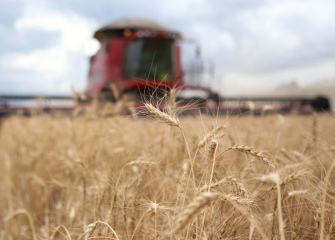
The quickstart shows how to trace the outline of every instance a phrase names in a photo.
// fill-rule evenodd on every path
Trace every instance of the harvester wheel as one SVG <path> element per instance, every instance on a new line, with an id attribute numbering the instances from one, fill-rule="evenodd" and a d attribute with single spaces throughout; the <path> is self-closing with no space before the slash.
<path id="1" fill-rule="evenodd" d="M 326 111 L 330 110 L 330 106 L 329 101 L 326 97 L 321 96 L 317 97 L 317 98 L 313 100 L 312 105 L 313 109 L 318 112 L 322 111 Z"/>
<path id="2" fill-rule="evenodd" d="M 216 102 L 214 103 L 219 103 L 220 102 L 220 98 L 219 94 L 215 93 L 211 93 L 211 95 L 210 93 L 207 99 Z"/>

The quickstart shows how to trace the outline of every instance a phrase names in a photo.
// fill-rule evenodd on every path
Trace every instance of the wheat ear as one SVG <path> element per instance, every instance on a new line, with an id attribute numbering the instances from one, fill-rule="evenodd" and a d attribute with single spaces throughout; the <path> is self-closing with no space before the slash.
<path id="1" fill-rule="evenodd" d="M 182 175 L 180 179 L 179 180 L 179 185 L 177 191 L 177 196 L 176 203 L 179 203 L 181 196 L 185 191 L 186 181 L 185 183 L 187 173 L 188 171 L 188 164 L 185 162 L 183 165 L 183 170 L 184 170 Z"/>
<path id="2" fill-rule="evenodd" d="M 300 170 L 291 174 L 290 174 L 284 179 L 282 184 L 286 184 L 291 182 L 309 173 L 308 169 L 304 169 Z"/>
<path id="3" fill-rule="evenodd" d="M 290 198 L 301 195 L 308 193 L 308 190 L 304 189 L 305 190 L 295 190 L 288 192 L 287 197 L 282 201 L 284 202 L 286 201 Z"/>
<path id="4" fill-rule="evenodd" d="M 239 204 L 240 205 L 248 205 L 253 204 L 253 201 L 249 199 L 243 199 L 239 197 L 231 195 L 232 194 L 224 194 L 217 192 L 205 192 L 195 198 L 195 200 L 183 211 L 181 215 L 177 220 L 177 226 L 174 231 L 174 233 L 179 233 L 192 219 L 196 214 L 200 212 L 201 209 L 208 205 L 213 201 L 219 199 L 223 201 L 234 202 Z"/>
<path id="5" fill-rule="evenodd" d="M 175 228 L 173 232 L 177 234 L 183 229 L 199 211 L 213 201 L 217 199 L 222 195 L 219 193 L 206 192 L 199 196 L 195 198 L 195 200 L 186 208 L 184 210 L 181 215 L 177 220 L 177 227 Z"/>
<path id="6" fill-rule="evenodd" d="M 200 192 L 207 191 L 209 190 L 207 189 L 211 189 L 216 187 L 222 184 L 227 182 L 227 178 L 224 178 L 216 182 L 211 184 L 211 185 L 208 184 L 207 186 L 207 184 L 200 188 L 199 190 Z"/>
<path id="7" fill-rule="evenodd" d="M 218 155 L 218 156 L 230 150 L 236 150 L 242 152 L 247 153 L 256 158 L 263 161 L 265 164 L 275 169 L 276 169 L 276 166 L 263 154 L 259 151 L 255 150 L 251 147 L 246 145 L 240 145 L 236 144 L 236 145 L 227 149 L 219 154 Z"/>
<path id="8" fill-rule="evenodd" d="M 241 192 L 244 197 L 249 197 L 249 194 L 245 187 L 238 179 L 231 176 L 228 176 L 227 179 L 234 183 L 238 191 Z"/>
<path id="9" fill-rule="evenodd" d="M 285 179 L 281 181 L 279 185 L 282 186 L 291 182 L 298 179 L 303 176 L 307 174 L 308 173 L 308 169 L 303 169 L 301 170 L 300 170 L 291 174 L 290 174 L 284 178 Z M 277 185 L 276 184 L 267 191 L 269 191 L 273 190 L 277 188 Z"/>
<path id="10" fill-rule="evenodd" d="M 96 222 L 90 224 L 85 227 L 84 235 L 83 233 L 82 235 L 78 238 L 78 240 L 84 236 L 84 238 L 85 240 L 90 239 L 91 234 L 92 235 L 98 224 L 101 224 L 107 226 L 112 232 L 116 238 L 118 240 L 120 240 L 118 236 L 114 230 L 108 223 L 100 221 L 96 221 Z"/>
<path id="11" fill-rule="evenodd" d="M 162 111 L 161 111 L 155 107 L 150 103 L 145 103 L 144 105 L 147 110 L 156 118 L 165 123 L 171 126 L 181 127 L 178 119 L 169 115 L 166 113 Z"/>
<path id="12" fill-rule="evenodd" d="M 207 133 L 200 141 L 198 144 L 198 148 L 201 149 L 203 147 L 210 141 L 220 132 L 226 128 L 224 125 L 220 125 L 222 126 L 218 126 L 212 130 L 213 131 Z"/>
<path id="13" fill-rule="evenodd" d="M 217 148 L 218 146 L 218 142 L 214 139 L 213 138 L 210 142 L 208 153 L 208 160 L 209 164 L 212 163 L 212 167 L 210 176 L 209 181 L 209 186 L 212 184 L 212 180 L 214 175 L 215 164 L 216 156 L 215 158 Z M 202 230 L 205 223 L 206 213 L 206 211 L 203 216 L 202 226 L 201 228 Z M 210 187 L 207 188 L 209 189 L 206 191 L 210 192 Z"/>
<path id="14" fill-rule="evenodd" d="M 224 194 L 217 192 L 206 192 L 196 197 L 194 201 L 186 208 L 184 210 L 181 215 L 177 220 L 177 226 L 172 233 L 176 234 L 180 233 L 180 231 L 184 229 L 187 224 L 192 220 L 194 216 L 198 213 L 205 207 L 214 201 L 220 199 L 223 201 L 227 201 L 233 205 L 252 223 L 259 232 L 263 239 L 267 239 L 267 238 L 264 232 L 260 227 L 256 221 L 252 219 L 248 213 L 240 205 L 248 206 L 254 203 L 249 199 L 243 199 L 239 197 L 228 194 Z"/>
<path id="15" fill-rule="evenodd" d="M 184 207 L 185 197 L 186 199 L 186 194 L 188 187 L 191 174 L 192 172 L 194 177 L 193 169 L 194 163 L 200 149 L 203 147 L 210 141 L 221 131 L 226 128 L 225 127 L 224 125 L 220 125 L 222 126 L 218 126 L 215 128 L 210 132 L 206 134 L 200 142 L 199 142 L 195 152 L 194 156 L 191 161 L 192 161 L 191 164 L 192 171 L 189 174 L 187 181 L 185 193 L 183 204 Z"/>
<path id="16" fill-rule="evenodd" d="M 85 240 L 87 240 L 93 233 L 97 226 L 97 222 L 93 222 L 95 223 L 92 223 L 88 225 L 84 228 L 84 233 L 83 235 Z"/>
<path id="17" fill-rule="evenodd" d="M 252 225 L 254 227 L 255 227 L 263 239 L 267 240 L 268 238 L 263 230 L 259 225 L 257 222 L 250 213 L 248 213 L 243 207 L 242 208 L 240 203 L 247 205 L 253 204 L 253 201 L 252 201 L 248 199 L 243 199 L 236 197 L 235 197 L 232 195 L 224 195 L 223 201 L 224 200 L 229 201 L 237 210 L 247 218 Z M 239 201 L 236 200 L 238 199 Z"/>

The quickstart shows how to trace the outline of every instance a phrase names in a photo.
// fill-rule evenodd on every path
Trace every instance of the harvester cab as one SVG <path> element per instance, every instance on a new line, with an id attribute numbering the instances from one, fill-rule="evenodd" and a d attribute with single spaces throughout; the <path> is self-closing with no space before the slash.
<path id="1" fill-rule="evenodd" d="M 184 82 L 184 74 L 182 69 L 180 43 L 179 42 L 182 38 L 181 34 L 151 20 L 141 19 L 123 19 L 109 24 L 96 31 L 94 36 L 100 43 L 100 48 L 96 54 L 92 57 L 90 62 L 89 77 L 86 92 L 88 96 L 101 98 L 115 101 L 118 95 L 122 95 L 126 94 L 128 99 L 133 100 L 139 100 L 155 91 L 159 98 L 160 89 L 165 93 L 173 88 L 181 89 L 195 89 L 210 93 L 210 89 L 198 86 L 186 86 Z"/>

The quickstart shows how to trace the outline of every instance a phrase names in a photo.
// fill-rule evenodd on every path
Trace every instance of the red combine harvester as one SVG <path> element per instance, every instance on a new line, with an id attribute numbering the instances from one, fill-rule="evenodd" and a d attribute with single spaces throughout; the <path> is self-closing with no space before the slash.
<path id="1" fill-rule="evenodd" d="M 159 99 L 161 93 L 165 93 L 174 88 L 181 90 L 196 90 L 204 92 L 202 97 L 191 96 L 187 100 L 193 100 L 198 103 L 203 103 L 210 98 L 218 100 L 218 95 L 213 94 L 210 88 L 199 86 L 189 86 L 184 83 L 184 76 L 181 64 L 181 53 L 179 42 L 182 38 L 181 34 L 153 21 L 144 19 L 124 19 L 107 25 L 95 32 L 94 37 L 100 42 L 101 46 L 98 52 L 91 58 L 88 83 L 86 91 L 87 96 L 98 97 L 112 101 L 116 101 L 115 91 L 122 96 L 127 96 L 128 100 L 136 101 L 148 97 L 152 97 L 153 91 Z"/>
<path id="2" fill-rule="evenodd" d="M 181 52 L 179 44 L 182 39 L 181 34 L 151 20 L 143 19 L 124 19 L 108 24 L 95 32 L 94 37 L 102 44 L 96 55 L 92 57 L 86 94 L 91 97 L 98 97 L 103 100 L 116 101 L 115 91 L 119 95 L 126 96 L 128 100 L 134 101 L 140 104 L 143 98 L 153 97 L 152 91 L 158 99 L 162 97 L 162 93 L 167 93 L 170 89 L 175 88 L 179 89 L 178 101 L 187 106 L 191 105 L 192 109 L 186 109 L 186 113 L 196 108 L 208 113 L 243 113 L 247 112 L 260 113 L 266 104 L 268 111 L 277 112 L 293 112 L 308 113 L 314 110 L 330 109 L 328 100 L 315 94 L 306 96 L 302 95 L 296 96 L 292 94 L 287 96 L 273 95 L 261 97 L 257 96 L 237 97 L 221 97 L 210 88 L 199 85 L 199 78 L 203 77 L 203 65 L 194 65 L 191 69 L 195 70 L 197 79 L 191 79 L 188 86 L 185 82 L 185 76 L 181 65 Z M 256 103 L 254 109 L 249 108 L 250 102 Z M 199 53 L 195 55 L 199 57 Z"/>
<path id="3" fill-rule="evenodd" d="M 178 102 L 192 108 L 186 108 L 186 112 L 196 109 L 206 113 L 230 113 L 235 114 L 251 112 L 256 113 L 262 113 L 265 105 L 268 112 L 276 112 L 280 113 L 291 112 L 307 113 L 317 110 L 329 110 L 329 96 L 324 96 L 318 92 L 309 94 L 302 94 L 295 92 L 287 95 L 273 94 L 261 94 L 257 96 L 237 97 L 227 97 L 223 98 L 209 88 L 199 84 L 199 78 L 203 77 L 204 65 L 194 65 L 191 69 L 195 70 L 197 79 L 190 79 L 186 85 L 185 75 L 182 69 L 180 43 L 182 39 L 182 35 L 154 21 L 145 19 L 124 19 L 108 24 L 95 32 L 94 37 L 99 41 L 101 46 L 97 54 L 91 58 L 88 83 L 86 93 L 90 97 L 98 97 L 103 100 L 116 101 L 116 95 L 126 96 L 128 100 L 134 101 L 140 104 L 145 99 L 154 95 L 159 99 L 171 89 L 176 87 L 179 91 Z M 213 87 L 214 79 L 210 79 L 209 86 Z M 198 47 L 196 56 L 200 56 Z"/>

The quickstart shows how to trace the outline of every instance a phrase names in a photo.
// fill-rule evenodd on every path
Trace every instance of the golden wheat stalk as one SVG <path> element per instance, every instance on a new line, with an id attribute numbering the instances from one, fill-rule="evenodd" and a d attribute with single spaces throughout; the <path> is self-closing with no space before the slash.
<path id="1" fill-rule="evenodd" d="M 66 234 L 66 238 L 67 236 L 68 240 L 72 240 L 71 236 L 67 228 L 63 225 L 60 225 L 56 227 L 52 233 L 50 237 L 50 239 L 54 239 L 59 234 L 62 228 L 65 232 Z"/>
<path id="2" fill-rule="evenodd" d="M 285 185 L 304 176 L 308 174 L 309 173 L 308 169 L 303 169 L 301 170 L 300 170 L 296 172 L 290 174 L 285 177 L 283 181 L 282 179 L 279 185 L 280 186 L 281 186 Z M 273 190 L 277 188 L 277 186 L 276 184 L 267 191 L 269 191 Z"/>
<path id="3" fill-rule="evenodd" d="M 97 221 L 88 225 L 84 228 L 84 232 L 78 239 L 78 240 L 83 237 L 84 237 L 85 240 L 91 239 L 91 236 L 95 230 L 98 224 L 107 226 L 110 231 L 111 229 L 111 231 L 116 238 L 118 240 L 120 240 L 118 236 L 114 230 L 108 223 L 101 221 Z"/>
<path id="4" fill-rule="evenodd" d="M 168 95 L 167 100 L 167 112 L 170 114 L 168 115 L 175 116 L 177 113 L 177 105 L 176 100 L 177 94 L 177 90 L 173 88 L 174 89 L 171 89 Z"/>
<path id="5" fill-rule="evenodd" d="M 176 234 L 178 234 L 181 230 L 185 229 L 184 228 L 200 210 L 206 206 L 213 201 L 219 198 L 221 195 L 220 193 L 206 192 L 195 198 L 195 199 L 189 206 L 185 208 L 181 215 L 177 220 L 176 223 L 177 227 L 172 231 Z"/>
<path id="6" fill-rule="evenodd" d="M 261 181 L 266 182 L 271 182 L 276 184 L 277 192 L 277 200 L 278 218 L 279 226 L 280 238 L 281 240 L 285 240 L 284 225 L 285 227 L 283 217 L 281 204 L 282 204 L 281 192 L 280 185 L 283 183 L 278 173 L 271 173 L 267 175 L 263 175 L 261 178 Z"/>
<path id="7" fill-rule="evenodd" d="M 143 166 L 141 167 L 152 166 L 156 164 L 156 163 L 145 161 L 133 161 L 124 165 L 120 173 L 116 183 L 115 188 L 114 194 L 112 198 L 109 212 L 108 217 L 109 222 L 111 218 L 117 193 L 119 183 L 122 175 L 125 169 L 130 166 Z"/>
<path id="8" fill-rule="evenodd" d="M 308 190 L 304 189 L 305 190 L 295 190 L 288 192 L 287 197 L 282 201 L 284 202 L 293 197 L 306 194 L 308 193 Z"/>
<path id="9" fill-rule="evenodd" d="M 230 147 L 224 151 L 219 154 L 218 156 L 230 150 L 235 150 L 249 154 L 254 157 L 260 160 L 261 160 L 267 165 L 275 169 L 276 169 L 276 167 L 270 160 L 270 159 L 261 152 L 253 149 L 252 147 L 245 145 L 240 145 L 236 144 L 235 146 L 231 147 Z"/>
<path id="10" fill-rule="evenodd" d="M 199 150 L 203 147 L 217 135 L 221 130 L 225 129 L 225 126 L 221 125 L 222 126 L 218 126 L 204 136 L 202 140 L 198 143 L 194 156 L 191 161 L 191 170 L 188 177 L 186 187 L 185 194 L 182 206 L 184 206 L 186 195 L 186 193 L 188 189 L 189 181 L 192 173 L 194 177 L 193 168 L 195 161 L 195 160 L 198 154 Z M 210 149 L 209 154 L 211 154 L 211 150 Z M 195 180 L 193 179 L 194 180 L 194 184 L 195 184 Z M 215 157 L 214 155 L 211 157 Z M 213 146 L 212 147 L 213 149 Z M 215 150 L 216 152 L 216 149 Z"/>
<path id="11" fill-rule="evenodd" d="M 328 185 L 330 181 L 330 176 L 335 167 L 335 161 L 333 161 L 333 162 L 329 169 L 327 170 L 326 175 L 324 179 L 324 188 L 322 193 L 321 208 L 321 223 L 320 232 L 320 240 L 323 240 L 324 238 L 325 222 L 326 202 L 327 193 L 328 189 Z"/>
<path id="12" fill-rule="evenodd" d="M 301 169 L 303 170 L 299 170 L 296 172 L 292 173 L 285 177 L 282 184 L 286 184 L 298 179 L 303 176 L 307 175 L 309 172 L 309 170 L 307 169 Z"/>
<path id="13" fill-rule="evenodd" d="M 242 193 L 242 196 L 246 197 L 250 197 L 250 196 L 247 190 L 243 184 L 243 183 L 240 182 L 237 178 L 230 176 L 228 176 L 227 179 L 234 183 L 234 184 L 236 187 L 238 191 Z"/>
<path id="14" fill-rule="evenodd" d="M 215 139 L 211 140 L 208 155 L 209 153 L 209 163 L 212 162 L 212 167 L 209 181 L 209 185 L 213 184 L 212 183 L 212 179 L 213 179 L 216 159 L 215 157 L 218 145 L 218 143 Z M 210 191 L 210 188 L 208 188 L 208 191 Z"/>
<path id="15" fill-rule="evenodd" d="M 187 207 L 184 210 L 181 214 L 181 216 L 177 219 L 176 223 L 177 227 L 176 227 L 173 232 L 177 234 L 182 230 L 183 230 L 188 223 L 192 220 L 195 215 L 201 211 L 201 210 L 212 202 L 216 200 L 220 199 L 223 201 L 227 201 L 231 203 L 233 203 L 244 206 L 249 206 L 254 203 L 253 201 L 249 199 L 245 199 L 229 194 L 224 194 L 217 192 L 205 192 L 195 198 L 193 202 Z"/>
<path id="16" fill-rule="evenodd" d="M 84 239 L 86 240 L 92 235 L 98 224 L 97 223 L 99 222 L 94 222 L 94 223 L 87 225 L 84 229 Z"/>
<path id="17" fill-rule="evenodd" d="M 317 119 L 317 115 L 314 111 L 313 116 L 313 122 L 312 126 L 313 124 L 312 129 L 313 141 L 315 145 L 317 142 L 317 126 L 318 128 Z"/>
<path id="18" fill-rule="evenodd" d="M 245 210 L 238 202 L 236 202 L 233 195 L 224 195 L 225 198 L 223 199 L 229 202 L 243 215 L 248 219 L 252 226 L 256 228 L 263 239 L 267 240 L 268 238 L 263 230 L 253 216 L 254 215 L 251 215 L 249 210 Z M 248 205 L 253 204 L 255 203 L 249 199 L 239 199 L 241 203 Z"/>
<path id="19" fill-rule="evenodd" d="M 209 184 L 204 185 L 204 186 L 199 189 L 200 192 L 208 191 L 208 189 L 210 189 L 220 186 L 220 185 L 225 183 L 227 182 L 227 178 L 224 178 L 216 182 L 209 185 Z"/>
<path id="20" fill-rule="evenodd" d="M 128 163 L 123 167 L 138 166 L 146 167 L 149 166 L 153 166 L 157 164 L 155 162 L 143 161 L 132 161 Z"/>
<path id="21" fill-rule="evenodd" d="M 18 215 L 22 214 L 26 216 L 27 218 L 31 229 L 33 240 L 37 240 L 36 228 L 35 227 L 33 219 L 30 213 L 25 209 L 18 209 L 6 217 L 5 217 L 4 221 L 7 222 L 11 219 Z"/>
<path id="22" fill-rule="evenodd" d="M 161 121 L 171 126 L 175 126 L 179 128 L 182 134 L 187 150 L 188 155 L 191 162 L 191 172 L 194 178 L 194 173 L 193 166 L 194 162 L 192 160 L 190 149 L 184 132 L 181 126 L 180 125 L 179 121 L 177 118 L 166 113 L 161 111 L 155 107 L 150 103 L 145 103 L 145 106 L 148 111 L 155 117 Z M 188 182 L 187 185 L 186 189 L 187 189 L 188 185 Z M 184 191 L 186 192 L 188 190 Z"/>
<path id="23" fill-rule="evenodd" d="M 144 105 L 147 110 L 156 118 L 165 123 L 171 126 L 181 127 L 178 119 L 169 115 L 166 113 L 162 111 L 161 111 L 155 107 L 150 103 L 145 103 Z"/>
<path id="24" fill-rule="evenodd" d="M 220 132 L 226 128 L 226 126 L 222 125 L 220 126 L 218 126 L 215 128 L 210 132 L 209 132 L 199 141 L 198 146 L 199 149 L 203 147 L 210 141 Z"/>
<path id="25" fill-rule="evenodd" d="M 140 218 L 134 230 L 130 239 L 131 240 L 135 237 L 135 234 L 137 230 L 140 225 L 146 214 L 150 212 L 150 209 L 149 209 L 145 211 Z"/>
<path id="26" fill-rule="evenodd" d="M 227 201 L 231 203 L 231 202 L 235 202 L 243 206 L 250 206 L 254 204 L 254 201 L 250 199 L 246 198 L 240 198 L 239 196 L 235 196 L 231 194 L 223 194 L 222 196 L 222 200 L 225 201 Z"/>
<path id="27" fill-rule="evenodd" d="M 181 196 L 185 191 L 186 181 L 185 182 L 186 178 L 186 177 L 188 170 L 188 164 L 185 162 L 183 165 L 183 173 L 180 179 L 179 180 L 179 184 L 177 190 L 177 196 L 176 203 L 179 203 Z"/>

